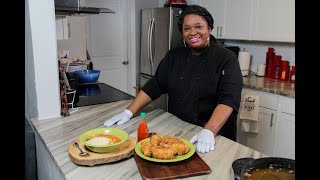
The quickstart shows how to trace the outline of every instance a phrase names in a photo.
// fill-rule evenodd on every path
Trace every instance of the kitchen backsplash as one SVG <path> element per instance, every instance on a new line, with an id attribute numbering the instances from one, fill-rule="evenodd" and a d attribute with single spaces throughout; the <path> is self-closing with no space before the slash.
<path id="1" fill-rule="evenodd" d="M 226 40 L 225 39 L 224 44 L 228 45 L 232 45 L 239 46 L 241 51 L 245 48 L 251 55 L 251 61 L 250 70 L 254 72 L 256 72 L 258 63 L 259 64 L 265 64 L 266 58 L 266 52 L 268 51 L 268 47 L 272 47 L 275 49 L 276 55 L 280 55 L 282 56 L 282 60 L 286 60 L 290 62 L 290 66 L 295 65 L 295 43 L 274 42 L 270 42 L 262 41 L 264 42 L 256 41 L 252 41 L 232 40 Z"/>

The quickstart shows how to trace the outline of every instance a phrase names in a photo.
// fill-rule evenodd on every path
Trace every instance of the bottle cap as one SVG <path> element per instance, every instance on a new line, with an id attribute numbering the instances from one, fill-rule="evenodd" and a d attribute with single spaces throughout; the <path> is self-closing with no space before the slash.
<path id="1" fill-rule="evenodd" d="M 141 114 L 141 117 L 145 117 L 146 116 L 145 112 L 141 112 L 140 116 Z"/>

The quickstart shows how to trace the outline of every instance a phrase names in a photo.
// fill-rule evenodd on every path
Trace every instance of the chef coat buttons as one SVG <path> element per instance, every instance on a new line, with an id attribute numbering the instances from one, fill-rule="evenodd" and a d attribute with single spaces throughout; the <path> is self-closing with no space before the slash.
<path id="1" fill-rule="evenodd" d="M 194 97 L 194 100 L 197 101 L 199 99 L 196 97 Z"/>
<path id="2" fill-rule="evenodd" d="M 181 76 L 180 78 L 182 81 L 183 77 L 183 76 Z"/>
<path id="3" fill-rule="evenodd" d="M 200 80 L 200 77 L 197 77 L 197 80 Z"/>
<path id="4" fill-rule="evenodd" d="M 177 101 L 180 101 L 180 98 L 178 98 Z"/>
<path id="5" fill-rule="evenodd" d="M 187 59 L 188 63 L 190 60 L 188 57 Z"/>

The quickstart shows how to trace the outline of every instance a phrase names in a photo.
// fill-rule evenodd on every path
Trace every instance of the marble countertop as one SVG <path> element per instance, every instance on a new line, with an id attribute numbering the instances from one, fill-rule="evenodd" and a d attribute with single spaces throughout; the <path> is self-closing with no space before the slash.
<path id="1" fill-rule="evenodd" d="M 124 100 L 116 102 L 91 106 L 79 107 L 79 110 L 68 117 L 54 118 L 43 120 L 31 120 L 36 133 L 40 138 L 55 164 L 61 173 L 67 179 L 85 180 L 92 179 L 105 179 L 109 178 L 116 179 L 142 179 L 135 161 L 133 157 L 118 162 L 94 166 L 95 167 L 80 166 L 72 162 L 68 155 L 68 147 L 73 141 L 77 140 L 80 134 L 91 129 L 102 127 L 105 120 L 122 111 L 130 104 L 132 100 Z M 237 159 L 247 157 L 259 158 L 267 156 L 252 149 L 230 140 L 221 136 L 217 136 L 215 150 L 204 154 L 199 153 L 200 157 L 212 168 L 211 174 L 191 177 L 185 179 L 213 179 L 234 180 L 234 176 L 232 168 L 232 162 Z M 171 114 L 160 109 L 156 109 L 146 113 L 146 119 L 150 132 L 156 132 L 162 135 L 168 134 L 173 136 L 179 134 L 179 137 L 189 140 L 203 128 L 183 121 Z M 116 125 L 112 126 L 123 129 L 133 138 L 137 138 L 137 130 L 140 120 L 140 116 L 135 116 L 128 122 L 120 126 Z"/>
<path id="2" fill-rule="evenodd" d="M 277 80 L 271 78 L 259 77 L 255 75 L 251 75 L 243 77 L 243 87 L 262 91 L 276 94 L 293 98 L 295 98 L 295 84 L 289 82 Z"/>

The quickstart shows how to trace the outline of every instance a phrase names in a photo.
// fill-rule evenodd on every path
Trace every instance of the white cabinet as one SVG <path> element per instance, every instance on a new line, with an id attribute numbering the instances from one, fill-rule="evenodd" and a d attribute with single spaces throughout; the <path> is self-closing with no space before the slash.
<path id="1" fill-rule="evenodd" d="M 239 133 L 242 134 L 242 140 L 241 144 L 245 144 L 245 145 L 262 153 L 267 155 L 272 156 L 273 152 L 274 142 L 275 130 L 276 132 L 277 113 L 276 111 L 261 107 L 259 107 L 258 122 L 258 129 L 259 133 L 242 132 L 241 128 L 238 128 Z"/>
<path id="2" fill-rule="evenodd" d="M 250 39 L 251 20 L 252 12 L 252 0 L 240 0 L 242 1 L 234 0 L 202 0 L 202 6 L 206 7 L 213 17 L 214 21 L 214 28 L 212 34 L 218 39 Z"/>
<path id="3" fill-rule="evenodd" d="M 241 131 L 241 121 L 238 117 L 237 142 L 244 145 L 270 156 L 283 157 L 288 158 L 295 159 L 295 99 L 271 93 L 264 92 L 246 88 L 243 88 L 242 92 L 241 103 L 241 107 L 243 100 L 244 96 L 248 94 L 253 95 L 259 95 L 260 99 L 258 121 L 258 126 L 259 128 L 258 133 L 247 132 Z"/>
<path id="4" fill-rule="evenodd" d="M 226 0 L 224 20 L 225 20 L 224 26 L 222 29 L 222 38 L 227 39 L 250 39 L 251 28 L 252 6 L 252 1 L 254 0 Z"/>
<path id="5" fill-rule="evenodd" d="M 60 16 L 56 16 L 56 39 L 58 40 L 62 40 L 69 39 L 70 37 L 70 25 L 67 20 L 67 17 L 63 16 L 65 17 Z"/>
<path id="6" fill-rule="evenodd" d="M 295 0 L 255 0 L 253 4 L 253 13 L 254 15 L 252 21 L 252 28 L 251 39 L 254 40 L 275 41 L 290 42 L 295 42 Z"/>
<path id="7" fill-rule="evenodd" d="M 240 0 L 242 1 L 234 0 L 202 0 L 200 5 L 204 6 L 212 14 L 214 21 L 213 35 L 218 39 L 228 39 L 251 40 L 272 41 L 295 42 L 295 4 L 294 0 Z"/>
<path id="8" fill-rule="evenodd" d="M 241 130 L 241 126 L 242 120 L 238 119 L 237 140 L 239 143 L 249 147 L 267 155 L 272 156 L 273 152 L 275 136 L 276 127 L 277 119 L 277 110 L 278 96 L 273 94 L 255 90 L 245 88 L 242 90 L 241 103 L 241 109 L 242 105 L 243 99 L 245 95 L 258 95 L 260 100 L 259 106 L 258 123 L 258 133 L 249 132 L 245 132 Z"/>
<path id="9" fill-rule="evenodd" d="M 295 103 L 294 99 L 281 96 L 280 96 L 279 100 L 278 119 L 276 127 L 275 141 L 273 153 L 274 156 L 284 157 L 288 158 L 295 159 Z"/>
<path id="10" fill-rule="evenodd" d="M 221 38 L 222 38 L 222 31 L 220 30 L 224 29 L 224 23 L 225 5 L 225 0 L 202 0 L 201 5 L 207 9 L 211 14 L 213 18 L 214 21 L 212 33 L 211 34 L 218 39 Z"/>

